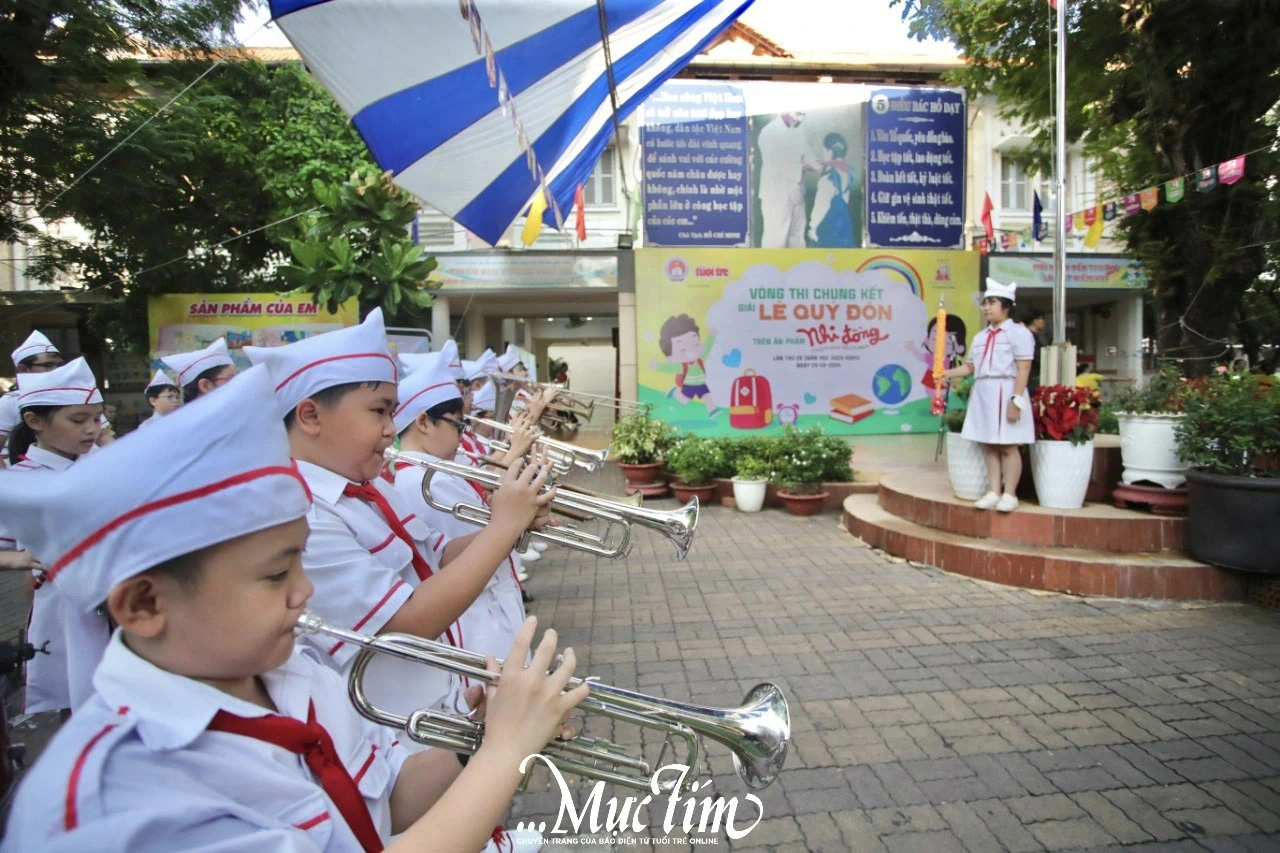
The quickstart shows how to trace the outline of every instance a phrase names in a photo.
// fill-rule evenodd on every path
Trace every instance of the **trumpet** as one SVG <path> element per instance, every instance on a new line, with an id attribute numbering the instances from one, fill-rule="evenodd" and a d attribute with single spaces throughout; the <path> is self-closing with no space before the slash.
<path id="1" fill-rule="evenodd" d="M 520 383 L 539 390 L 551 388 L 558 392 L 557 396 L 563 398 L 564 405 L 557 407 L 554 401 L 548 407 L 590 419 L 592 413 L 596 404 L 616 409 L 621 412 L 635 412 L 648 410 L 651 406 L 637 401 L 578 391 L 573 391 L 555 383 L 541 383 L 534 381 L 529 377 L 522 377 L 514 374 L 497 372 L 488 375 L 507 382 Z"/>
<path id="2" fill-rule="evenodd" d="M 758 790 L 771 784 L 784 766 L 791 730 L 788 702 L 779 687 L 768 682 L 757 685 L 747 695 L 741 707 L 725 709 L 705 707 L 649 696 L 589 679 L 570 679 L 568 690 L 587 682 L 590 691 L 579 707 L 585 712 L 664 733 L 662 750 L 654 764 L 616 744 L 598 738 L 577 737 L 549 742 L 543 752 L 561 771 L 638 790 L 651 790 L 653 770 L 662 767 L 668 750 L 683 744 L 686 752 L 677 762 L 693 769 L 701 753 L 700 735 L 730 749 L 738 776 L 749 789 Z M 489 686 L 500 683 L 499 675 L 487 669 L 485 655 L 399 632 L 370 636 L 329 625 L 306 611 L 299 617 L 296 629 L 302 635 L 319 634 L 361 647 L 349 675 L 349 695 L 358 713 L 376 723 L 396 728 L 418 743 L 470 755 L 479 749 L 484 737 L 484 723 L 432 709 L 420 709 L 408 717 L 373 706 L 365 694 L 362 677 L 375 654 L 383 654 L 435 667 Z M 680 778 L 660 783 L 661 792 L 679 793 Z"/>
<path id="3" fill-rule="evenodd" d="M 525 551 L 531 537 L 600 556 L 620 559 L 630 551 L 632 526 L 637 524 L 659 532 L 674 545 L 677 560 L 684 560 L 692 544 L 699 517 L 699 504 L 696 498 L 677 510 L 663 511 L 633 506 L 576 491 L 566 490 L 557 493 L 550 505 L 552 511 L 583 520 L 596 519 L 604 524 L 604 529 L 596 533 L 574 527 L 548 527 L 524 531 L 515 549 Z M 490 491 L 497 490 L 501 477 L 494 472 L 450 461 L 420 459 L 388 447 L 383 456 L 390 462 L 405 462 L 426 469 L 422 487 L 423 499 L 432 507 L 467 522 L 483 526 L 490 520 L 492 513 L 488 507 L 462 502 L 447 504 L 436 500 L 430 493 L 430 480 L 435 473 L 454 475 Z"/>
<path id="4" fill-rule="evenodd" d="M 568 473 L 574 465 L 590 472 L 599 471 L 608 457 L 608 449 L 595 451 L 572 444 L 541 436 L 534 441 L 534 446 L 545 448 L 556 472 L 563 475 Z M 497 432 L 509 435 L 515 429 L 510 425 L 494 420 L 467 415 L 463 419 L 472 426 L 483 426 Z M 505 452 L 511 448 L 508 440 L 493 438 L 490 442 L 495 449 Z"/>

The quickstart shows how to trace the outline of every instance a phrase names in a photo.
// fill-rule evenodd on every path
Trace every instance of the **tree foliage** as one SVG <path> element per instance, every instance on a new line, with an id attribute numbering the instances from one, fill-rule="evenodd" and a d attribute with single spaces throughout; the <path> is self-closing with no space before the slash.
<path id="1" fill-rule="evenodd" d="M 322 208 L 304 218 L 303 237 L 288 241 L 293 262 L 280 268 L 284 280 L 297 289 L 310 293 L 332 311 L 349 298 L 359 297 L 362 312 L 381 305 L 386 316 L 393 317 L 402 312 L 413 316 L 433 303 L 428 276 L 436 267 L 435 259 L 424 256 L 421 247 L 407 240 L 407 230 L 419 207 L 385 175 L 367 170 L 353 173 L 348 180 L 335 186 L 314 179 L 312 191 Z"/>
<path id="2" fill-rule="evenodd" d="M 243 0 L 202 0 L 180 3 L 163 0 L 0 0 L 0 240 L 33 233 L 30 210 L 44 210 L 55 218 L 60 210 L 54 200 L 73 179 L 108 150 L 131 111 L 127 98 L 143 74 L 136 50 L 141 43 L 180 50 L 204 48 L 213 42 L 226 42 Z"/>
<path id="3" fill-rule="evenodd" d="M 1280 100 L 1280 0 L 1069 0 L 1067 132 L 1099 167 L 1106 198 L 1148 187 L 1250 151 L 1246 174 L 1240 182 L 1202 194 L 1190 189 L 1182 201 L 1119 220 L 1119 233 L 1130 253 L 1144 261 L 1154 293 L 1157 344 L 1163 356 L 1185 359 L 1190 372 L 1202 372 L 1227 350 L 1222 341 L 1238 338 L 1256 361 L 1276 358 L 1276 350 L 1262 347 L 1280 328 L 1280 300 L 1274 277 L 1275 240 L 1280 239 L 1280 208 L 1272 186 L 1280 160 L 1273 148 L 1277 136 L 1275 107 Z M 974 94 L 992 92 L 1006 115 L 1032 130 L 1032 156 L 1047 171 L 1052 151 L 1053 12 L 1044 0 L 894 0 L 918 37 L 950 38 L 969 60 L 952 78 Z"/>
<path id="4" fill-rule="evenodd" d="M 405 193 L 389 185 L 375 193 L 381 206 L 375 211 L 346 185 L 353 172 L 377 174 L 366 148 L 337 104 L 295 63 L 272 68 L 240 58 L 225 61 L 158 115 L 161 106 L 207 71 L 213 59 L 169 63 L 133 88 L 131 96 L 112 104 L 96 150 L 105 153 L 131 133 L 127 141 L 52 204 L 45 217 L 72 220 L 89 234 L 88 242 L 61 238 L 49 233 L 25 237 L 39 246 L 29 274 L 48 280 L 61 271 L 118 299 L 94 311 L 92 324 L 120 347 L 147 348 L 146 299 L 156 293 L 284 290 L 300 286 L 331 305 L 358 293 L 363 307 L 382 303 L 393 317 L 399 308 L 409 315 L 428 304 L 423 283 L 431 268 L 406 233 L 417 206 Z M 344 239 L 353 254 L 327 258 L 327 269 L 352 273 L 342 280 L 314 275 L 302 280 L 285 266 L 295 242 L 302 246 L 320 238 L 339 251 Z"/>

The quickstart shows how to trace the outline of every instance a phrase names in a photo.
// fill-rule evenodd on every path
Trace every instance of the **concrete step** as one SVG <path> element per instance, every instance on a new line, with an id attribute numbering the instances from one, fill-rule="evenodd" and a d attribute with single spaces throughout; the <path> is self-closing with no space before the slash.
<path id="1" fill-rule="evenodd" d="M 879 485 L 879 503 L 887 512 L 925 526 L 977 538 L 993 538 L 1037 546 L 1070 547 L 1127 553 L 1134 552 L 1180 551 L 1186 550 L 1186 518 L 1160 516 L 1098 503 L 1087 504 L 1079 510 L 1048 509 L 1026 500 L 1012 513 L 978 510 L 973 503 L 954 497 L 946 472 L 941 471 L 911 470 L 890 473 L 881 478 Z"/>
<path id="2" fill-rule="evenodd" d="M 978 579 L 1020 587 L 1076 594 L 1128 598 L 1187 600 L 1243 600 L 1247 593 L 1246 575 L 1200 563 L 1178 551 L 1120 553 L 1108 550 L 1065 547 L 1051 547 L 962 534 L 930 527 L 893 514 L 880 505 L 877 496 L 853 495 L 844 501 L 843 523 L 846 530 L 872 546 L 898 557 Z"/>

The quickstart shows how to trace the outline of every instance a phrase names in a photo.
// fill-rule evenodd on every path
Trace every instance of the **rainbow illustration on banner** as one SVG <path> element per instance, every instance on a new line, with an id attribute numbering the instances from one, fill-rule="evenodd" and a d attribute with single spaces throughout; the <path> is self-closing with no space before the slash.
<path id="1" fill-rule="evenodd" d="M 923 291 L 921 277 L 915 268 L 898 257 L 890 255 L 878 255 L 869 259 L 856 269 L 858 274 L 875 270 L 883 270 L 894 276 L 903 280 L 910 286 L 913 294 L 920 297 Z"/>

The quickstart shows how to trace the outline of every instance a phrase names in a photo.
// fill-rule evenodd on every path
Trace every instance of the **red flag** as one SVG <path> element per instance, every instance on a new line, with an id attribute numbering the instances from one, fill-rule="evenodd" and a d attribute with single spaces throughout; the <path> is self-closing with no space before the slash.
<path id="1" fill-rule="evenodd" d="M 585 241 L 587 236 L 585 216 L 584 191 L 583 185 L 578 185 L 576 189 L 574 202 L 576 209 L 576 231 L 579 241 Z"/>
<path id="2" fill-rule="evenodd" d="M 984 200 L 980 220 L 983 224 L 985 229 L 985 233 L 988 240 L 994 240 L 994 230 L 992 220 L 993 203 L 990 197 L 989 193 L 984 193 Z"/>

